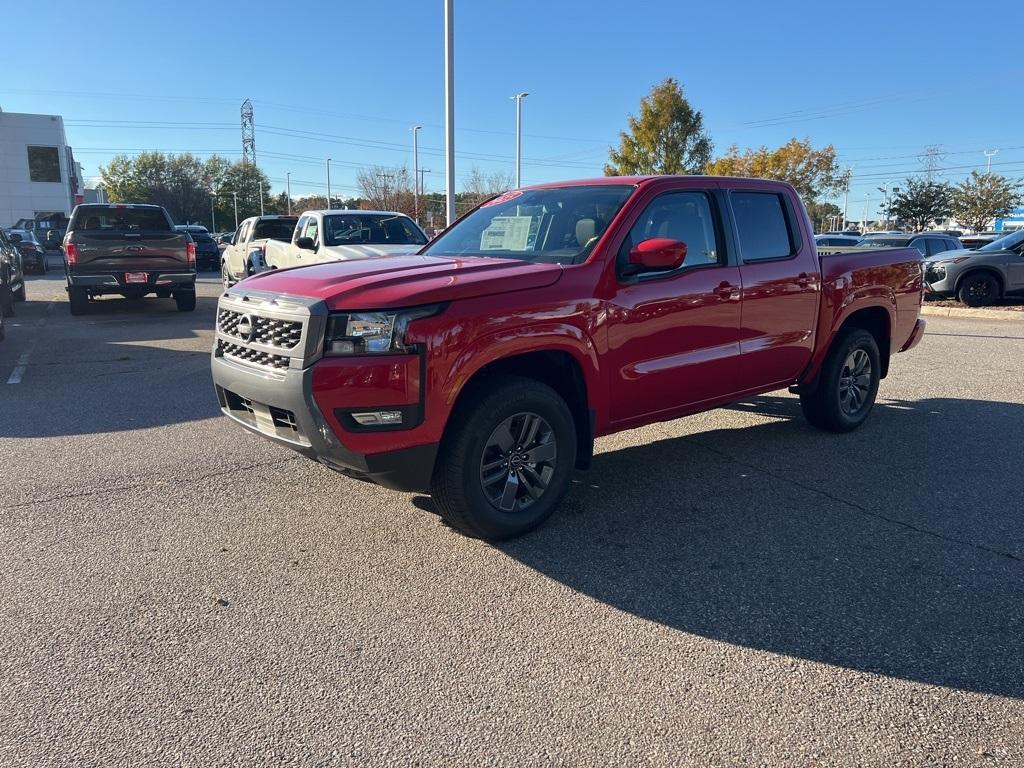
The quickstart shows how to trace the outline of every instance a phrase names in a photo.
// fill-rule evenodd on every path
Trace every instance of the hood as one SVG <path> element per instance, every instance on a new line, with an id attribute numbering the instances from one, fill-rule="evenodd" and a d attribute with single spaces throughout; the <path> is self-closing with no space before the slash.
<path id="1" fill-rule="evenodd" d="M 413 254 L 422 247 L 422 245 L 410 244 L 399 245 L 377 244 L 367 244 L 363 245 L 348 245 L 326 246 L 319 251 L 317 257 L 326 260 L 339 260 L 362 259 L 379 256 L 402 254 Z"/>
<path id="2" fill-rule="evenodd" d="M 929 256 L 924 260 L 928 263 L 936 263 L 957 258 L 979 258 L 1004 255 L 1013 252 L 1007 251 L 981 251 L 974 249 L 960 249 L 958 250 L 951 250 Z"/>
<path id="3" fill-rule="evenodd" d="M 562 266 L 555 264 L 535 264 L 512 259 L 481 257 L 454 258 L 423 255 L 374 257 L 358 260 L 328 262 L 288 269 L 263 272 L 247 279 L 241 284 L 242 288 L 320 299 L 332 310 L 359 310 L 396 308 L 443 302 L 544 287 L 555 283 L 562 275 Z"/>

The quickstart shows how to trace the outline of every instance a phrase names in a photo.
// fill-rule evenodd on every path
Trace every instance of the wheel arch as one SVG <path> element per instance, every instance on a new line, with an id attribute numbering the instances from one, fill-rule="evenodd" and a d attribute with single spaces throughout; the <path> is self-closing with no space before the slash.
<path id="1" fill-rule="evenodd" d="M 954 284 L 954 296 L 958 295 L 964 281 L 970 277 L 983 273 L 993 277 L 996 281 L 1000 298 L 1004 297 L 1005 283 L 1002 273 L 997 268 L 987 265 L 980 265 L 967 269 L 958 276 Z"/>
<path id="2" fill-rule="evenodd" d="M 859 309 L 851 313 L 843 322 L 837 330 L 830 343 L 830 347 L 839 337 L 842 332 L 849 328 L 858 328 L 868 331 L 874 337 L 879 350 L 879 356 L 881 363 L 880 379 L 887 376 L 891 356 L 892 322 L 889 311 L 884 307 L 876 305 Z"/>

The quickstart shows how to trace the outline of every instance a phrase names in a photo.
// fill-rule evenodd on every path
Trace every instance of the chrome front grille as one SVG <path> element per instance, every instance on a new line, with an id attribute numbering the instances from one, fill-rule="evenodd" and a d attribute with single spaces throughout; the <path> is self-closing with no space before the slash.
<path id="1" fill-rule="evenodd" d="M 290 362 L 290 357 L 282 355 L 278 355 L 232 343 L 222 339 L 217 339 L 217 354 L 221 356 L 241 362 L 281 370 L 288 369 Z"/>
<path id="2" fill-rule="evenodd" d="M 218 313 L 218 329 L 226 335 L 239 337 L 242 343 L 253 343 L 285 349 L 294 349 L 301 342 L 303 322 L 262 316 L 256 314 L 239 312 L 229 309 L 220 309 Z M 251 336 L 247 333 L 245 338 L 241 337 L 238 330 L 241 320 L 247 317 L 251 326 Z"/>

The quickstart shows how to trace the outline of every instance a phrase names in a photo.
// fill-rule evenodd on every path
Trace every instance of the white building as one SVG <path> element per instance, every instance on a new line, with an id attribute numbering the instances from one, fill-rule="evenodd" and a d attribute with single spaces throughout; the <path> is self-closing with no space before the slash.
<path id="1" fill-rule="evenodd" d="M 33 218 L 40 214 L 62 213 L 68 215 L 76 203 L 84 200 L 84 185 L 79 165 L 74 161 L 71 148 L 67 143 L 63 121 L 61 116 L 4 112 L 0 109 L 0 226 L 10 226 L 21 218 Z"/>

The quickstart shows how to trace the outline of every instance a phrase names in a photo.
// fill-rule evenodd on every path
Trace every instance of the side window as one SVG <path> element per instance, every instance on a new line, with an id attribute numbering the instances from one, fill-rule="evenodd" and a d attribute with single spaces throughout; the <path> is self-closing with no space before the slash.
<path id="1" fill-rule="evenodd" d="M 911 242 L 911 246 L 917 248 L 923 257 L 928 255 L 928 248 L 927 244 L 930 238 L 916 238 Z"/>
<path id="2" fill-rule="evenodd" d="M 310 238 L 314 243 L 318 243 L 318 222 L 316 216 L 310 216 L 306 223 L 302 236 Z"/>
<path id="3" fill-rule="evenodd" d="M 244 244 L 247 241 L 248 237 L 249 230 L 251 226 L 251 221 L 245 221 L 241 226 L 237 237 L 236 242 L 240 244 Z"/>
<path id="4" fill-rule="evenodd" d="M 717 242 L 715 220 L 710 200 L 705 192 L 670 192 L 660 196 L 650 203 L 630 231 L 619 252 L 619 266 L 627 264 L 629 251 L 640 242 L 655 238 L 665 238 L 683 242 L 688 246 L 683 268 L 722 264 L 724 260 Z"/>
<path id="5" fill-rule="evenodd" d="M 300 216 L 294 228 L 292 235 L 292 242 L 294 245 L 301 236 L 309 217 L 305 216 Z"/>
<path id="6" fill-rule="evenodd" d="M 735 217 L 741 255 L 744 262 L 751 262 L 786 258 L 794 254 L 794 249 L 782 196 L 774 193 L 750 192 L 733 192 L 731 196 L 733 210 Z"/>

